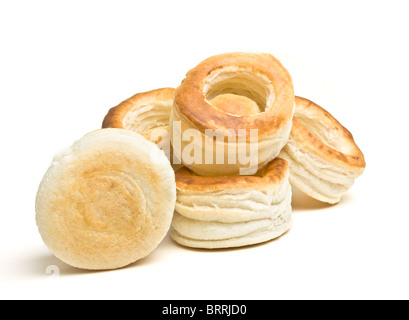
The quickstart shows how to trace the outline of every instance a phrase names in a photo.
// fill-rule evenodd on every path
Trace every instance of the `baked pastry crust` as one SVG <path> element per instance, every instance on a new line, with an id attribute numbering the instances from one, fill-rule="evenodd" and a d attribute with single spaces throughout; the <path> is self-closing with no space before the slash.
<path id="1" fill-rule="evenodd" d="M 334 203 L 339 202 L 342 196 L 352 185 L 355 179 L 363 173 L 366 165 L 363 154 L 356 144 L 351 133 L 344 127 L 327 111 L 308 99 L 296 97 L 296 106 L 290 138 L 287 144 L 280 153 L 280 157 L 285 158 L 290 164 L 290 183 L 312 197 L 323 202 Z"/>
<path id="2" fill-rule="evenodd" d="M 127 129 L 142 134 L 146 133 L 147 131 L 157 127 L 168 126 L 169 122 L 169 118 L 173 104 L 175 92 L 175 88 L 163 88 L 142 93 L 138 93 L 122 102 L 118 105 L 110 109 L 103 122 L 102 128 L 114 128 Z"/>
<path id="3" fill-rule="evenodd" d="M 255 176 L 213 177 L 198 176 L 188 169 L 183 168 L 176 173 L 177 195 L 176 210 L 172 224 L 171 233 L 172 238 L 178 243 L 186 246 L 211 249 L 244 246 L 271 240 L 282 235 L 291 228 L 291 189 L 288 179 L 288 164 L 286 160 L 276 159 L 263 169 Z"/>
<path id="4" fill-rule="evenodd" d="M 83 269 L 100 270 L 121 268 L 145 257 L 152 252 L 167 234 L 172 220 L 176 197 L 176 189 L 174 172 L 165 156 L 154 144 L 135 132 L 117 129 L 104 129 L 88 134 L 55 158 L 40 184 L 36 201 L 36 222 L 44 242 L 55 255 L 63 261 L 72 266 Z"/>
<path id="5" fill-rule="evenodd" d="M 144 137 L 158 145 L 165 153 L 170 161 L 175 171 L 182 166 L 179 164 L 174 164 L 169 132 L 169 120 L 174 100 L 175 92 L 175 88 L 163 88 L 142 93 L 139 93 L 124 101 L 117 106 L 110 109 L 103 122 L 102 128 L 117 128 L 130 130 L 143 135 Z"/>
<path id="6" fill-rule="evenodd" d="M 243 190 L 241 189 L 260 191 L 280 185 L 284 181 L 288 174 L 288 161 L 278 158 L 273 161 L 256 175 L 252 176 L 236 176 L 214 177 L 208 177 L 196 175 L 194 172 L 185 167 L 178 171 L 175 175 L 176 177 L 177 189 L 182 192 L 201 192 L 205 193 L 212 192 L 218 192 L 226 190 Z"/>
<path id="7" fill-rule="evenodd" d="M 291 78 L 288 72 L 275 57 L 268 54 L 230 53 L 215 56 L 205 60 L 187 74 L 186 78 L 177 90 L 175 100 L 175 110 L 180 118 L 191 126 L 203 132 L 207 129 L 258 129 L 260 138 L 276 133 L 288 122 L 292 119 L 294 107 L 294 92 Z M 216 108 L 205 98 L 210 88 L 218 82 L 217 78 L 226 73 L 231 73 L 231 77 L 242 72 L 249 76 L 264 78 L 266 85 L 265 106 L 261 106 L 265 111 L 260 113 L 246 116 L 238 116 Z M 241 88 L 236 89 L 241 96 L 244 91 L 251 90 L 246 84 Z M 226 87 L 227 92 L 220 93 L 233 93 Z M 249 91 L 250 97 L 255 97 Z"/>
<path id="8" fill-rule="evenodd" d="M 291 129 L 294 106 L 294 91 L 291 77 L 288 72 L 277 59 L 267 54 L 231 53 L 212 57 L 202 62 L 188 73 L 185 79 L 177 89 L 170 122 L 171 140 L 173 136 L 173 121 L 181 121 L 181 136 L 187 129 L 197 129 L 202 135 L 201 147 L 203 151 L 202 161 L 198 163 L 183 163 L 196 173 L 205 176 L 223 176 L 240 174 L 240 169 L 246 167 L 238 161 L 233 164 L 228 161 L 226 152 L 223 164 L 206 164 L 206 139 L 205 132 L 209 129 L 220 132 L 229 136 L 232 129 L 237 135 L 238 129 L 246 129 L 245 142 L 247 151 L 251 144 L 258 143 L 258 161 L 256 171 L 271 162 L 278 154 L 287 141 Z M 251 141 L 251 129 L 258 131 L 258 141 Z M 182 149 L 189 144 L 182 141 Z M 235 102 L 232 96 L 240 97 Z M 181 154 L 177 154 L 177 158 L 182 159 Z M 213 150 L 217 150 L 215 142 Z M 229 106 L 222 106 L 228 102 Z"/>

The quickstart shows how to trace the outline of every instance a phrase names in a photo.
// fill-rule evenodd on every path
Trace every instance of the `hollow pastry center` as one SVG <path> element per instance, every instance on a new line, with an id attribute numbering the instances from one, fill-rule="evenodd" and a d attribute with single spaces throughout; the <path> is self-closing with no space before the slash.
<path id="1" fill-rule="evenodd" d="M 204 80 L 204 93 L 206 100 L 216 108 L 232 115 L 243 116 L 255 115 L 266 111 L 273 104 L 275 97 L 273 84 L 265 76 L 248 71 L 230 67 L 227 67 L 223 69 L 214 71 Z"/>
<path id="2" fill-rule="evenodd" d="M 221 94 L 212 99 L 210 102 L 214 107 L 227 113 L 235 115 L 242 115 L 246 116 L 253 115 L 260 113 L 259 105 L 254 101 L 244 96 L 237 95 L 233 94 Z"/>

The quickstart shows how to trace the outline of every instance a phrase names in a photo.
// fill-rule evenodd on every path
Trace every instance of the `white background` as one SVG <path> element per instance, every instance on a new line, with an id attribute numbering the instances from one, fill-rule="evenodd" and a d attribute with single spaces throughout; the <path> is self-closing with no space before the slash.
<path id="1" fill-rule="evenodd" d="M 91 298 L 170 299 L 358 299 L 409 298 L 409 231 L 407 145 L 408 133 L 408 36 L 407 1 L 220 1 L 101 1 L 1 1 L 0 8 L 1 201 L 0 206 L 0 298 Z M 54 155 L 88 132 L 99 128 L 108 109 L 137 92 L 168 86 L 178 86 L 187 71 L 202 60 L 212 55 L 232 51 L 268 52 L 278 57 L 293 77 L 296 94 L 309 98 L 328 110 L 353 133 L 356 141 L 366 156 L 367 169 L 338 206 L 327 206 L 299 194 L 294 196 L 294 226 L 288 234 L 276 241 L 244 249 L 213 251 L 190 250 L 177 246 L 168 238 L 147 258 L 123 270 L 107 272 L 86 272 L 69 267 L 54 257 L 43 244 L 36 228 L 34 205 L 37 188 Z M 50 265 L 57 265 L 61 272 L 60 278 L 47 276 L 46 268 Z"/>

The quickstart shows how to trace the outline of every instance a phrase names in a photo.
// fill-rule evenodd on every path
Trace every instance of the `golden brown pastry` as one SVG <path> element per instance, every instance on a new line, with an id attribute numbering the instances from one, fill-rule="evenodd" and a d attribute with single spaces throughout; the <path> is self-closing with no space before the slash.
<path id="1" fill-rule="evenodd" d="M 175 89 L 171 88 L 163 88 L 143 93 L 139 93 L 124 101 L 117 106 L 110 109 L 103 122 L 103 128 L 117 128 L 130 130 L 141 134 L 149 140 L 157 144 L 160 149 L 162 149 L 170 160 L 172 159 L 172 153 L 169 134 L 169 119 L 174 100 L 175 93 Z M 180 166 L 176 165 L 173 169 L 177 170 Z"/>
<path id="2" fill-rule="evenodd" d="M 289 141 L 279 155 L 290 163 L 290 180 L 291 184 L 315 199 L 333 204 L 339 202 L 342 196 L 353 184 L 355 179 L 362 174 L 366 166 L 364 156 L 356 144 L 351 133 L 344 127 L 328 112 L 313 102 L 301 97 L 295 97 L 296 109 Z"/>
<path id="3" fill-rule="evenodd" d="M 171 235 L 176 242 L 185 246 L 191 247 L 212 249 L 244 246 L 264 242 L 278 237 L 285 233 L 291 227 L 291 189 L 288 179 L 288 162 L 282 159 L 276 159 L 254 176 L 214 177 L 201 177 L 186 168 L 180 169 L 176 174 L 177 193 L 176 210 L 172 224 Z"/>
<path id="4" fill-rule="evenodd" d="M 170 124 L 171 138 L 175 154 L 188 167 L 197 174 L 205 176 L 219 176 L 245 174 L 253 174 L 275 158 L 287 141 L 291 128 L 294 105 L 294 92 L 291 76 L 276 58 L 268 54 L 231 53 L 212 57 L 204 61 L 188 73 L 181 86 L 177 89 Z M 220 139 L 205 134 L 207 129 L 219 133 Z M 258 133 L 256 138 L 251 139 L 251 130 Z M 216 153 L 217 149 L 223 151 L 218 159 Z M 239 130 L 244 130 L 244 134 L 238 138 Z M 236 148 L 232 147 L 232 141 L 236 143 Z"/>

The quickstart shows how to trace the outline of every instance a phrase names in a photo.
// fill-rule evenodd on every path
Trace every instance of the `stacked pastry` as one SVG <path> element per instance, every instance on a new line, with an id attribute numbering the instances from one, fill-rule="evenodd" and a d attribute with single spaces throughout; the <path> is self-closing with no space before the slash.
<path id="1" fill-rule="evenodd" d="M 271 240 L 284 234 L 291 227 L 291 184 L 315 199 L 330 203 L 337 203 L 365 168 L 364 156 L 356 145 L 350 132 L 325 110 L 307 99 L 295 97 L 291 76 L 276 58 L 267 54 L 230 53 L 209 58 L 190 71 L 178 89 L 166 88 L 135 95 L 110 110 L 103 123 L 104 129 L 88 134 L 54 159 L 39 188 L 36 204 L 36 221 L 43 240 L 56 256 L 73 266 L 86 269 L 113 269 L 125 266 L 150 254 L 171 229 L 172 239 L 184 246 L 209 249 L 246 246 Z M 180 160 L 185 167 L 179 170 Z"/>
<path id="2" fill-rule="evenodd" d="M 276 157 L 287 141 L 290 134 L 294 109 L 294 95 L 292 81 L 286 69 L 272 55 L 233 53 L 211 57 L 190 71 L 180 87 L 175 90 L 162 89 L 136 95 L 110 110 L 104 121 L 103 127 L 113 127 L 129 129 L 143 134 L 147 138 L 156 142 L 150 135 L 155 128 L 166 129 L 161 141 L 165 151 L 169 139 L 168 124 L 173 148 L 173 159 L 181 159 L 186 167 L 176 172 L 177 200 L 171 235 L 175 241 L 185 246 L 201 248 L 221 248 L 251 245 L 276 238 L 288 231 L 291 225 L 291 190 L 288 179 L 289 173 L 287 161 Z M 201 153 L 197 161 L 187 161 L 183 153 L 189 143 L 181 137 L 190 130 L 199 138 L 193 141 L 194 147 Z M 256 145 L 255 162 L 242 163 L 239 149 L 243 147 L 244 152 L 252 151 Z M 206 130 L 222 133 L 227 138 L 219 141 L 207 135 Z M 221 161 L 208 161 L 217 159 L 216 150 L 226 150 Z M 245 130 L 244 138 L 240 140 L 236 136 L 239 130 Z M 256 140 L 250 134 L 251 130 L 257 130 Z M 165 112 L 171 115 L 168 123 L 165 119 Z M 237 147 L 231 150 L 232 138 Z M 158 120 L 157 114 L 164 116 Z M 212 148 L 204 148 L 210 144 Z"/>
<path id="3" fill-rule="evenodd" d="M 294 107 L 294 95 L 291 77 L 281 64 L 272 55 L 235 53 L 215 56 L 204 61 L 188 73 L 186 78 L 177 90 L 170 121 L 171 140 L 176 154 L 189 169 L 185 168 L 176 173 L 177 193 L 177 203 L 171 231 L 172 238 L 180 244 L 191 247 L 212 249 L 244 246 L 268 241 L 278 237 L 288 231 L 291 225 L 291 190 L 288 179 L 288 162 L 282 159 L 275 159 L 287 141 L 290 133 Z M 175 137 L 193 129 L 198 133 L 199 139 L 194 139 L 192 143 L 203 153 L 197 162 L 188 162 L 179 150 L 183 150 L 189 144 L 183 140 L 180 147 L 176 147 Z M 255 161 L 241 162 L 240 148 L 251 153 L 256 144 Z M 218 140 L 208 136 L 208 130 L 220 132 L 226 139 Z M 217 157 L 217 149 L 226 151 L 221 161 L 210 161 Z M 240 129 L 245 137 L 241 140 L 236 136 Z M 251 137 L 251 130 L 257 130 L 257 138 Z M 238 144 L 234 148 L 230 148 L 232 143 Z"/>
<path id="4" fill-rule="evenodd" d="M 185 167 L 176 173 L 177 196 L 176 207 L 170 235 L 178 243 L 189 247 L 208 248 L 221 248 L 243 246 L 267 241 L 283 235 L 291 227 L 291 192 L 290 183 L 315 199 L 330 203 L 337 203 L 365 168 L 364 158 L 348 130 L 325 110 L 309 100 L 295 96 L 290 75 L 277 59 L 267 54 L 232 53 L 215 56 L 205 60 L 187 74 L 186 78 L 177 89 L 162 89 L 136 95 L 110 110 L 104 121 L 104 127 L 115 127 L 129 129 L 143 134 L 147 138 L 157 143 L 167 154 L 175 170 L 181 167 L 173 160 L 180 159 Z M 251 152 L 254 146 L 256 154 L 255 161 L 249 157 L 247 164 L 240 161 L 240 149 Z M 193 159 L 186 157 L 185 149 L 197 151 L 201 154 Z M 223 140 L 208 135 L 208 130 L 221 134 Z M 224 150 L 223 158 L 219 159 L 216 150 Z M 256 139 L 250 136 L 251 129 L 257 131 Z M 237 133 L 244 129 L 244 137 L 238 138 Z M 181 138 L 188 133 L 189 140 Z M 236 147 L 231 148 L 232 140 Z M 173 145 L 173 152 L 168 153 Z"/>

